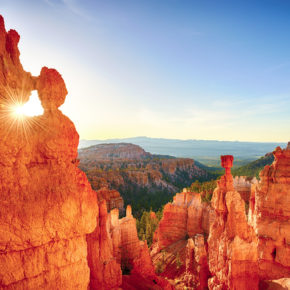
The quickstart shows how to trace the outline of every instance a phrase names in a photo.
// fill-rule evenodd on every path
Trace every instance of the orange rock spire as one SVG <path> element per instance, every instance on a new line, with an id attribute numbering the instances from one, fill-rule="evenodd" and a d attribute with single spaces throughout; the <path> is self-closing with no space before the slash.
<path id="1" fill-rule="evenodd" d="M 54 69 L 43 68 L 39 77 L 34 77 L 29 73 L 24 71 L 19 59 L 20 54 L 17 45 L 20 38 L 16 31 L 10 30 L 7 34 L 3 19 L 0 15 L 0 169 L 0 288 L 17 289 L 86 289 L 89 282 L 89 269 L 87 261 L 87 251 L 86 234 L 92 232 L 96 227 L 98 216 L 98 207 L 96 193 L 92 190 L 84 173 L 78 169 L 75 162 L 79 138 L 73 123 L 57 109 L 64 102 L 67 92 L 65 84 L 60 74 Z M 16 118 L 13 114 L 13 106 L 27 102 L 32 90 L 37 90 L 44 110 L 43 116 Z"/>

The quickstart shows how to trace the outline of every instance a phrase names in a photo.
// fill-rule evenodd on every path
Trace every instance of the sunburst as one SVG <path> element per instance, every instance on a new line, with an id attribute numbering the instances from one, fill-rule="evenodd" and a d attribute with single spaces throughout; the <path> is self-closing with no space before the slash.
<path id="1" fill-rule="evenodd" d="M 5 128 L 3 139 L 7 138 L 11 134 L 15 135 L 14 137 L 25 139 L 26 142 L 29 142 L 31 135 L 32 137 L 33 132 L 39 129 L 48 130 L 45 120 L 46 119 L 43 115 L 43 110 L 37 97 L 36 91 L 32 94 L 31 99 L 28 103 L 23 101 L 27 99 L 23 93 L 24 89 L 20 91 L 6 87 L 4 88 L 5 94 L 5 98 L 0 99 L 0 122 Z"/>

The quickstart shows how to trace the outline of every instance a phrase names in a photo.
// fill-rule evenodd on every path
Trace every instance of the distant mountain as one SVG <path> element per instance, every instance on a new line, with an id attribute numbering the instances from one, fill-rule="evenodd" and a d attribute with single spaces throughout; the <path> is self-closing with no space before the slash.
<path id="1" fill-rule="evenodd" d="M 80 140 L 79 148 L 82 148 L 97 144 L 112 143 L 130 143 L 138 145 L 145 149 L 148 152 L 155 154 L 171 155 L 177 157 L 192 158 L 201 162 L 209 166 L 219 167 L 220 163 L 220 155 L 230 154 L 235 156 L 234 166 L 240 166 L 264 156 L 267 152 L 271 152 L 278 146 L 285 147 L 287 143 L 250 142 L 228 141 L 204 140 L 189 140 L 167 139 L 158 138 L 138 137 L 134 138 L 99 140 Z"/>
<path id="2" fill-rule="evenodd" d="M 260 172 L 266 165 L 270 165 L 274 161 L 274 157 L 272 153 L 269 153 L 264 156 L 256 160 L 245 165 L 235 169 L 232 171 L 233 175 L 238 176 L 243 176 L 256 177 L 258 178 Z"/>
<path id="3" fill-rule="evenodd" d="M 80 168 L 85 172 L 92 186 L 95 190 L 105 187 L 118 190 L 121 194 L 126 204 L 131 204 L 135 212 L 144 209 L 149 210 L 151 206 L 155 211 L 171 199 L 175 193 L 184 187 L 188 187 L 196 180 L 204 181 L 217 177 L 212 174 L 207 172 L 205 168 L 196 164 L 194 160 L 189 158 L 176 158 L 171 156 L 151 154 L 145 151 L 144 149 L 137 145 L 125 143 L 115 143 L 113 144 L 101 144 L 79 149 Z"/>

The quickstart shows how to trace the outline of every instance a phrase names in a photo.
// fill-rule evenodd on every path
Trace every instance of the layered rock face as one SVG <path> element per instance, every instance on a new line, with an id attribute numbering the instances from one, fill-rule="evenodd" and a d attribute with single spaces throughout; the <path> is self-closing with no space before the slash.
<path id="1" fill-rule="evenodd" d="M 201 176 L 205 176 L 206 172 L 194 164 L 194 160 L 186 158 L 174 158 L 169 156 L 153 155 L 145 151 L 139 146 L 132 144 L 121 143 L 119 144 L 105 144 L 97 145 L 79 150 L 80 168 L 85 171 L 94 189 L 98 190 L 102 187 L 115 188 L 119 189 L 127 186 L 132 183 L 141 186 L 149 187 L 156 186 L 177 190 L 174 184 L 176 181 L 185 183 L 191 181 L 193 177 Z M 188 174 L 189 178 L 186 180 L 180 172 Z"/>
<path id="2" fill-rule="evenodd" d="M 209 226 L 213 217 L 213 211 L 210 205 L 201 201 L 201 197 L 199 193 L 189 192 L 185 189 L 182 193 L 177 193 L 172 203 L 166 204 L 163 211 L 163 216 L 154 235 L 154 247 L 158 246 L 158 251 L 178 241 L 189 237 L 193 237 L 197 234 L 202 233 L 209 233 Z"/>
<path id="3" fill-rule="evenodd" d="M 78 168 L 77 151 L 79 137 L 72 122 L 57 109 L 64 102 L 67 92 L 65 84 L 60 74 L 55 69 L 42 68 L 40 76 L 34 77 L 23 70 L 19 60 L 19 52 L 17 46 L 20 37 L 14 29 L 6 33 L 3 18 L 0 18 L 0 189 L 0 289 L 89 289 L 110 289 L 119 288 L 122 284 L 121 262 L 128 258 L 132 267 L 132 273 L 127 282 L 130 287 L 138 282 L 135 277 L 139 277 L 145 283 L 157 289 L 167 289 L 168 283 L 157 277 L 149 255 L 147 244 L 138 240 L 135 220 L 128 207 L 127 217 L 119 221 L 119 210 L 115 208 L 108 215 L 107 207 L 123 207 L 122 199 L 117 191 L 102 191 L 97 193 L 93 191 L 84 173 Z M 42 116 L 28 117 L 14 114 L 15 107 L 28 101 L 32 90 L 37 90 L 44 112 Z M 100 199 L 99 205 L 97 195 Z"/>
<path id="4" fill-rule="evenodd" d="M 231 183 L 232 179 L 228 169 L 219 182 L 212 199 L 212 205 L 215 210 L 215 218 L 210 230 L 210 234 L 208 242 L 209 262 L 210 270 L 213 276 L 209 281 L 209 289 L 216 289 L 222 287 L 232 289 L 264 289 L 268 284 L 263 281 L 290 277 L 289 244 L 290 220 L 289 216 L 290 180 L 290 151 L 288 147 L 284 150 L 278 147 L 273 153 L 276 161 L 270 166 L 266 166 L 260 174 L 261 182 L 251 187 L 250 206 L 248 220 L 245 214 L 245 204 L 239 193 L 233 190 Z M 230 168 L 230 161 L 226 166 Z"/>
<path id="5" fill-rule="evenodd" d="M 110 211 L 115 208 L 117 208 L 122 215 L 124 211 L 124 201 L 120 194 L 117 190 L 110 190 L 107 188 L 101 188 L 101 189 L 97 191 L 98 202 L 99 201 L 105 200 L 107 204 L 107 210 Z"/>
<path id="6" fill-rule="evenodd" d="M 213 216 L 213 210 L 209 204 L 202 202 L 200 193 L 188 192 L 185 188 L 182 193 L 177 193 L 172 203 L 165 205 L 163 212 L 163 216 L 154 235 L 154 240 L 151 249 L 151 255 L 155 266 L 160 271 L 162 276 L 173 280 L 178 279 L 179 283 L 176 289 L 182 289 L 185 287 L 194 287 L 191 289 L 205 289 L 207 283 L 207 279 L 209 274 L 207 260 L 206 244 L 204 238 L 209 232 L 209 226 L 212 222 Z"/>
<path id="7" fill-rule="evenodd" d="M 110 234 L 110 230 L 109 225 L 111 221 L 108 218 L 106 202 L 104 199 L 100 204 L 99 211 L 99 217 L 97 220 L 99 223 L 93 233 L 87 235 L 88 253 L 88 262 L 90 269 L 90 289 L 98 289 L 102 290 L 118 288 L 122 283 L 122 274 L 120 264 L 120 258 L 118 250 L 119 244 L 115 245 L 120 241 L 115 241 L 116 237 Z M 116 222 L 114 219 L 115 217 L 113 212 L 111 218 L 113 219 L 112 223 Z M 120 236 L 120 232 L 116 233 Z"/>
<path id="8" fill-rule="evenodd" d="M 270 166 L 265 166 L 264 170 L 260 172 L 260 176 L 261 182 L 256 186 L 250 207 L 250 221 L 253 226 L 258 239 L 258 253 L 259 275 L 262 280 L 268 280 L 277 279 L 285 277 L 290 277 L 290 192 L 290 147 L 288 142 L 287 148 L 283 150 L 279 147 L 273 152 L 275 159 L 274 163 Z"/>
<path id="9" fill-rule="evenodd" d="M 234 157 L 229 155 L 221 156 L 221 162 L 225 170 L 225 175 L 221 177 L 215 190 L 210 205 L 201 202 L 200 195 L 185 191 L 176 195 L 173 202 L 165 205 L 163 216 L 155 235 L 151 253 L 155 266 L 163 265 L 161 275 L 175 280 L 175 288 L 190 287 L 201 289 L 247 289 L 268 289 L 289 283 L 290 272 L 289 261 L 289 239 L 290 225 L 289 221 L 290 173 L 290 145 L 284 150 L 278 148 L 274 151 L 275 161 L 271 166 L 266 166 L 260 174 L 260 182 L 247 180 L 243 177 L 233 179 L 231 172 Z M 245 192 L 250 193 L 248 216 L 243 196 Z M 206 233 L 210 233 L 206 242 Z"/>
<path id="10" fill-rule="evenodd" d="M 221 177 L 217 187 L 214 192 L 212 199 L 212 206 L 215 212 L 214 222 L 211 224 L 208 245 L 209 268 L 213 276 L 208 283 L 210 289 L 257 289 L 259 280 L 257 266 L 257 240 L 252 227 L 248 225 L 245 210 L 245 205 L 243 200 L 238 192 L 234 190 L 233 179 L 230 171 L 233 161 L 233 156 L 221 156 L 222 164 L 226 171 L 225 175 Z"/>
<path id="11" fill-rule="evenodd" d="M 78 141 L 79 137 L 72 122 L 57 109 L 64 102 L 67 92 L 64 81 L 56 70 L 43 67 L 39 77 L 32 77 L 30 73 L 25 72 L 20 64 L 18 47 L 19 35 L 13 29 L 6 33 L 3 18 L 0 18 L 0 171 L 0 288 L 23 289 L 86 289 L 89 282 L 89 268 L 87 262 L 87 247 L 85 235 L 95 230 L 98 213 L 97 195 L 92 190 L 84 173 L 78 169 L 76 162 Z M 45 113 L 37 117 L 18 117 L 13 114 L 14 106 L 24 103 L 28 100 L 32 90 L 37 90 L 40 99 Z"/>

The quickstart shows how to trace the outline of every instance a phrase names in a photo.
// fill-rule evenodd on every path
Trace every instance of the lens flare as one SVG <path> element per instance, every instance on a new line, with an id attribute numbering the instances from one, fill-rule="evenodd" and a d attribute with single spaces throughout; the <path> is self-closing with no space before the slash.
<path id="1" fill-rule="evenodd" d="M 37 94 L 35 90 L 30 97 L 30 99 L 27 103 L 23 104 L 21 104 L 19 103 L 14 105 L 13 110 L 13 115 L 17 118 L 23 118 L 26 116 L 32 117 L 35 116 L 42 115 L 43 113 L 43 109 L 41 106 L 41 104 L 37 96 Z"/>
<path id="2" fill-rule="evenodd" d="M 43 130 L 49 132 L 49 128 L 47 125 L 46 118 L 43 114 L 43 109 L 40 101 L 38 97 L 37 91 L 33 91 L 27 103 L 25 103 L 22 100 L 28 99 L 23 95 L 25 90 L 13 89 L 7 86 L 8 87 L 4 87 L 5 94 L 4 98 L 0 99 L 0 126 L 6 126 L 7 129 L 5 135 L 3 136 L 3 140 L 12 134 L 15 138 L 20 138 L 29 144 L 29 140 L 36 130 Z M 23 80 L 23 88 L 25 88 L 25 80 Z"/>

